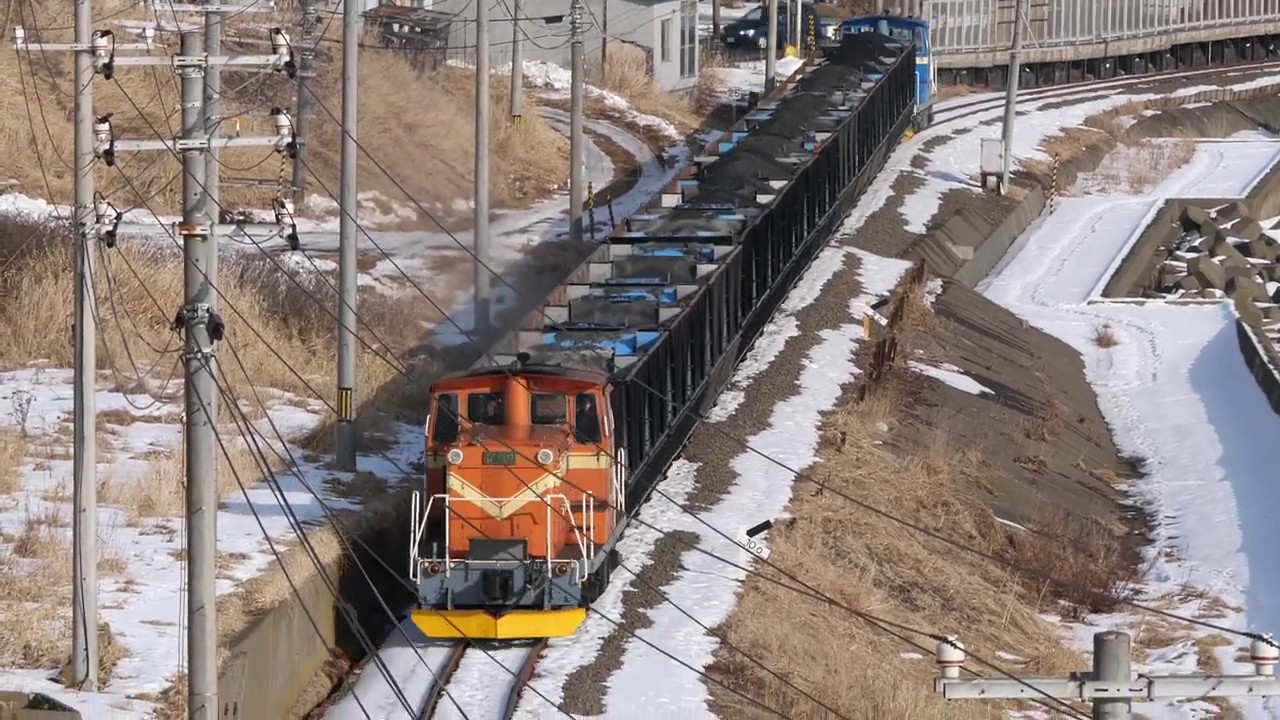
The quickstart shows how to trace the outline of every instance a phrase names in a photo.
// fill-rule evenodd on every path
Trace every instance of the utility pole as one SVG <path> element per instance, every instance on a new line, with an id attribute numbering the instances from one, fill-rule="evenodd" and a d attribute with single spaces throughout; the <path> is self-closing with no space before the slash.
<path id="1" fill-rule="evenodd" d="M 215 576 L 217 492 L 217 445 L 212 410 L 218 387 L 213 371 L 215 344 L 223 335 L 223 324 L 214 309 L 215 287 L 212 276 L 217 253 L 215 237 L 236 231 L 280 235 L 297 230 L 277 224 L 223 224 L 209 222 L 209 196 L 206 190 L 206 154 L 215 147 L 270 147 L 283 154 L 293 147 L 292 123 L 283 111 L 273 111 L 278 135 L 266 137 L 208 138 L 203 100 L 207 68 L 222 66 L 263 66 L 277 70 L 291 68 L 293 59 L 288 36 L 279 29 L 271 30 L 272 55 L 216 56 L 204 53 L 202 33 L 182 31 L 180 54 L 175 57 L 151 55 L 150 36 L 141 44 L 114 43 L 101 31 L 91 34 L 89 46 L 26 45 L 21 27 L 14 30 L 18 49 L 93 49 L 88 57 L 90 72 L 117 72 L 128 66 L 171 66 L 181 79 L 182 131 L 180 137 L 154 140 L 118 140 L 108 114 L 94 120 L 92 108 L 78 110 L 77 151 L 87 126 L 89 153 L 112 168 L 120 152 L 164 151 L 181 157 L 183 165 L 183 219 L 171 229 L 175 236 L 181 236 L 184 252 L 184 302 L 174 326 L 184 332 L 186 383 L 186 477 L 188 617 L 188 704 L 190 717 L 211 719 L 217 716 L 217 653 Z M 95 198 L 88 227 L 93 239 L 156 233 L 156 224 L 122 223 L 120 214 L 106 198 Z M 232 5 L 172 5 L 167 7 L 175 12 L 270 11 L 270 6 L 246 8 Z M 130 57 L 117 54 L 129 50 L 147 50 L 147 55 Z M 96 636 L 96 627 L 90 625 L 86 639 Z M 77 81 L 81 89 L 89 83 Z"/>
<path id="2" fill-rule="evenodd" d="M 490 284 L 488 256 L 489 212 L 489 110 L 490 55 L 488 2 L 476 2 L 476 77 L 475 100 L 476 105 L 475 132 L 474 192 L 475 198 L 473 229 L 474 277 L 474 304 L 473 337 L 477 339 L 487 333 L 490 325 Z"/>
<path id="3" fill-rule="evenodd" d="M 523 101 L 522 70 L 523 38 L 519 27 L 520 17 L 523 11 L 523 0 L 514 0 L 512 18 L 512 40 L 513 46 L 512 55 L 510 101 L 510 120 L 513 125 L 520 125 Z"/>
<path id="4" fill-rule="evenodd" d="M 293 201 L 296 208 L 303 207 L 306 181 L 306 153 L 312 115 L 311 83 L 315 73 L 314 67 L 317 42 L 318 13 L 317 0 L 302 0 L 302 33 L 299 56 L 297 79 L 296 110 L 296 134 L 298 138 L 292 171 Z"/>
<path id="5" fill-rule="evenodd" d="M 74 20 L 74 41 L 83 47 L 75 52 L 74 80 L 77 90 L 74 105 L 75 124 L 74 147 L 75 184 L 74 191 L 76 247 L 75 290 L 75 358 L 73 411 L 74 417 L 73 484 L 74 504 L 73 529 L 73 587 L 72 610 L 73 625 L 71 686 L 95 693 L 98 687 L 98 606 L 96 514 L 96 351 L 95 294 L 93 282 L 93 253 L 96 244 L 92 240 L 94 185 L 93 162 L 93 57 L 90 49 L 92 20 L 90 0 L 76 0 Z"/>
<path id="6" fill-rule="evenodd" d="M 1274 673 L 1280 658 L 1280 649 L 1270 635 L 1256 635 L 1250 645 L 1250 659 L 1255 669 L 1254 675 L 1177 675 L 1163 676 L 1143 675 L 1134 679 L 1130 663 L 1131 638 L 1124 632 L 1106 631 L 1094 634 L 1093 667 L 1091 673 L 1077 673 L 1065 678 L 960 678 L 960 672 L 966 659 L 965 647 L 951 635 L 936 644 L 936 662 L 942 675 L 935 679 L 935 691 L 950 699 L 1037 699 L 1047 697 L 1063 700 L 1092 700 L 1092 719 L 1097 720 L 1128 720 L 1131 716 L 1131 702 L 1163 699 L 1225 697 L 1255 697 L 1280 695 L 1280 680 Z"/>
<path id="7" fill-rule="evenodd" d="M 219 148 L 212 144 L 201 159 L 204 165 L 203 181 L 205 222 L 210 226 L 209 245 L 211 249 L 206 270 L 209 286 L 218 287 L 219 245 L 215 227 L 221 220 Z M 204 136 L 212 140 L 218 133 L 218 127 L 221 120 L 221 66 L 211 65 L 206 68 L 203 84 L 203 107 L 202 120 Z M 222 55 L 223 16 L 221 12 L 212 9 L 205 13 L 204 36 L 205 53 L 214 57 Z M 210 418 L 218 418 L 219 396 L 215 394 L 205 398 Z M 210 355 L 208 359 L 210 372 L 217 378 L 216 356 Z M 209 300 L 211 311 L 216 312 L 218 301 L 217 295 L 210 295 Z"/>
<path id="8" fill-rule="evenodd" d="M 768 22 L 765 67 L 765 94 L 771 92 L 776 82 L 777 27 L 778 13 L 778 0 L 768 0 Z"/>
<path id="9" fill-rule="evenodd" d="M 352 471 L 356 470 L 357 438 L 354 411 L 354 392 L 356 377 L 356 337 L 357 267 L 356 257 L 358 156 L 357 151 L 357 99 L 358 71 L 357 64 L 361 17 L 358 3 L 349 0 L 343 3 L 342 121 L 339 265 L 339 288 L 340 300 L 338 337 L 337 402 L 338 416 L 335 428 L 336 463 L 340 470 Z"/>
<path id="10" fill-rule="evenodd" d="M 792 18 L 789 22 L 790 27 L 788 33 L 791 40 L 791 45 L 795 50 L 798 58 L 800 54 L 803 32 L 803 4 L 802 0 L 789 0 L 790 4 L 789 9 L 793 10 Z"/>
<path id="11" fill-rule="evenodd" d="M 202 148 L 182 151 L 183 179 L 183 220 L 179 230 L 183 237 L 184 267 L 184 304 L 182 309 L 185 365 L 186 457 L 187 479 L 186 498 L 187 518 L 188 642 L 190 657 L 188 672 L 188 710 L 190 718 L 214 718 L 218 715 L 217 692 L 217 640 L 215 576 L 218 448 L 214 431 L 216 420 L 211 402 L 218 388 L 209 363 L 216 352 L 211 330 L 213 288 L 205 276 L 218 252 L 203 212 L 207 201 L 202 187 L 206 158 Z M 181 67 L 182 137 L 185 141 L 198 140 L 203 133 L 201 101 L 205 68 L 198 64 Z M 202 37 L 191 31 L 181 33 L 181 55 L 190 59 L 202 55 Z"/>
<path id="12" fill-rule="evenodd" d="M 585 163 L 583 129 L 585 70 L 582 30 L 583 11 L 582 0 L 572 0 L 570 10 L 571 48 L 571 107 L 570 130 L 570 212 L 569 225 L 571 242 L 577 243 L 583 240 L 583 212 L 585 201 L 584 167 Z"/>
<path id="13" fill-rule="evenodd" d="M 718 42 L 720 41 L 721 21 L 721 0 L 712 0 L 712 29 L 713 39 Z"/>
<path id="14" fill-rule="evenodd" d="M 1012 147 L 1016 114 L 1016 99 L 1020 70 L 1020 55 L 1023 44 L 1023 19 L 1025 15 L 1026 0 L 1015 0 L 1012 36 L 1012 45 L 1010 53 L 1002 134 L 1002 161 L 1001 188 L 1002 194 L 1008 192 L 1013 151 Z"/>
<path id="15" fill-rule="evenodd" d="M 876 15 L 883 15 L 885 12 L 885 0 L 876 0 Z"/>

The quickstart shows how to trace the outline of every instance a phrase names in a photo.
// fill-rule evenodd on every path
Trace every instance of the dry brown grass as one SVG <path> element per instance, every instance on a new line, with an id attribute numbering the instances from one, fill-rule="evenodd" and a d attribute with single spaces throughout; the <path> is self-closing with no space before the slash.
<path id="1" fill-rule="evenodd" d="M 360 140 L 412 196 L 434 212 L 471 193 L 474 80 L 464 70 L 418 73 L 402 54 L 372 48 L 363 53 L 360 68 Z M 32 196 L 49 196 L 40 168 L 45 167 L 54 199 L 67 203 L 71 190 L 71 59 L 67 53 L 31 53 L 29 60 L 11 51 L 0 56 L 0 139 L 9 150 L 0 161 L 0 181 L 16 179 L 16 189 Z M 494 114 L 492 150 L 492 202 L 497 206 L 524 206 L 564 180 L 568 142 L 531 111 L 520 131 L 509 129 L 501 112 Z M 120 67 L 114 81 L 95 80 L 95 110 L 100 114 L 114 112 L 113 123 L 119 137 L 155 136 L 157 129 L 169 135 L 177 125 L 177 91 L 173 74 L 162 69 Z M 342 23 L 320 23 L 325 33 L 315 85 L 321 107 L 315 109 L 309 165 L 326 186 L 337 193 L 340 142 L 337 122 L 327 113 L 340 113 L 340 65 L 336 51 Z M 258 83 L 247 72 L 225 71 L 224 116 L 248 113 L 229 124 L 246 134 L 270 133 L 269 107 L 296 107 L 294 84 L 282 73 Z M 37 30 L 70 27 L 71 0 L 20 5 L 11 22 L 26 25 L 28 39 L 49 42 L 70 42 L 69 30 Z M 146 154 L 121 158 L 120 167 L 143 197 L 164 188 L 179 173 L 178 161 Z M 254 169 L 226 173 L 239 179 L 276 180 L 280 163 L 266 150 L 224 150 L 223 161 L 230 167 Z M 122 208 L 140 202 L 119 171 L 99 170 L 99 188 Z M 222 201 L 229 207 L 267 207 L 276 190 L 227 186 Z M 396 201 L 406 197 L 362 154 L 360 173 L 362 189 L 375 190 Z M 145 6 L 127 9 L 124 0 L 107 0 L 94 6 L 96 15 L 140 19 L 155 18 Z M 172 212 L 180 189 L 175 182 L 151 201 L 157 209 Z M 227 37 L 260 40 L 266 35 L 243 22 L 231 21 Z M 277 22 L 299 37 L 297 12 L 273 18 L 253 17 L 254 22 Z M 492 85 L 494 107 L 501 107 L 508 88 L 496 76 Z M 163 32 L 156 37 L 169 53 L 177 51 L 177 34 Z M 263 52 L 262 43 L 240 44 L 230 40 L 227 51 Z M 121 42 L 132 41 L 127 30 L 113 26 Z"/>
<path id="2" fill-rule="evenodd" d="M 63 667 L 68 661 L 71 634 L 70 621 L 70 522 L 63 512 L 54 507 L 28 511 L 18 536 L 3 539 L 10 547 L 0 551 L 0 666 L 51 670 Z M 99 623 L 100 650 L 99 665 L 101 679 L 108 679 L 119 660 L 127 654 L 127 649 L 117 643 L 105 623 Z M 113 572 L 115 562 L 109 557 L 98 565 L 105 572 Z"/>
<path id="3" fill-rule="evenodd" d="M 299 397 L 334 402 L 335 361 L 331 348 L 337 322 L 330 313 L 337 304 L 333 291 L 320 279 L 299 278 L 301 288 L 274 266 L 234 259 L 224 260 L 219 280 L 221 314 L 227 326 L 227 339 L 222 345 L 224 382 L 236 398 L 256 406 L 253 387 L 283 390 Z M 181 259 L 176 253 L 139 244 L 124 244 L 104 256 L 98 267 L 99 351 L 100 368 L 111 368 L 117 389 L 139 392 L 147 389 L 133 369 L 129 358 L 158 385 L 171 375 L 178 358 L 179 338 L 170 328 L 173 313 L 181 304 L 183 277 Z M 12 369 L 40 359 L 58 368 L 72 365 L 72 347 L 68 340 L 73 282 L 70 249 L 59 232 L 15 223 L 0 229 L 0 262 L 4 261 L 3 247 L 19 244 L 29 231 L 43 232 L 45 241 L 29 245 L 0 268 L 0 329 L 8 340 L 0 351 L 0 367 Z M 362 345 L 358 359 L 359 404 L 399 372 L 395 354 L 417 339 L 412 306 L 406 302 L 403 306 L 361 316 L 390 347 L 378 352 L 390 358 L 390 363 Z M 368 341 L 371 332 L 361 325 L 361 336 Z"/>
<path id="4" fill-rule="evenodd" d="M 991 660 L 997 650 L 1013 653 L 1032 661 L 1022 674 L 1056 674 L 1084 667 L 1083 660 L 1064 648 L 1052 628 L 1035 614 L 1034 600 L 1016 579 L 993 563 L 976 560 L 892 522 L 858 510 L 828 492 L 800 482 L 790 510 L 797 520 L 770 532 L 771 561 L 843 604 L 891 621 L 930 631 L 958 634 L 971 651 Z M 909 635 L 910 644 L 894 638 L 847 613 L 756 578 L 747 580 L 737 610 L 724 629 L 732 643 L 774 668 L 784 668 L 787 679 L 821 698 L 846 717 L 999 718 L 1004 705 L 948 703 L 932 692 L 932 640 Z M 984 464 L 980 456 L 951 447 L 942 433 L 917 455 L 895 455 L 872 443 L 886 438 L 877 425 L 896 422 L 909 390 L 895 372 L 860 405 L 838 409 L 824 423 L 825 448 L 816 475 L 824 484 L 984 551 L 997 552 L 1007 541 L 1008 533 L 975 498 Z M 811 703 L 726 651 L 715 669 L 736 687 L 749 688 L 789 718 L 823 717 Z M 725 717 L 759 717 L 748 706 L 721 695 Z M 921 653 L 923 660 L 902 660 L 903 652 Z M 848 667 L 858 667 L 857 679 L 849 678 Z M 767 577 L 778 573 L 761 568 Z"/>
<path id="5" fill-rule="evenodd" d="M 21 479 L 19 470 L 23 459 L 26 454 L 26 445 L 20 433 L 13 429 L 6 427 L 0 427 L 0 494 L 12 493 L 19 489 Z"/>
<path id="6" fill-rule="evenodd" d="M 696 96 L 665 92 L 656 86 L 649 74 L 646 56 L 642 50 L 624 42 L 611 41 L 608 48 L 608 61 L 599 85 L 603 88 L 615 93 L 625 99 L 639 112 L 660 117 L 669 121 L 684 134 L 693 131 L 701 123 Z"/>
<path id="7" fill-rule="evenodd" d="M 1092 337 L 1093 344 L 1100 348 L 1106 349 L 1116 346 L 1119 342 L 1110 324 L 1104 324 L 1096 327 Z"/>
<path id="8" fill-rule="evenodd" d="M 928 632 L 957 634 L 974 654 L 993 661 L 997 651 L 1012 653 L 1029 661 L 1010 668 L 1022 675 L 1057 675 L 1087 667 L 1081 657 L 1064 646 L 1065 638 L 1038 614 L 1052 609 L 1070 615 L 1077 599 L 1056 585 L 1047 589 L 1009 571 L 1005 564 L 967 554 L 880 516 L 859 509 L 824 488 L 800 478 L 788 513 L 796 519 L 769 531 L 770 561 L 846 606 Z M 1050 552 L 997 521 L 980 499 L 989 493 L 986 478 L 997 469 L 977 450 L 956 447 L 941 426 L 916 447 L 891 449 L 895 425 L 919 422 L 908 410 L 919 402 L 919 380 L 901 367 L 891 367 L 862 403 L 844 404 L 824 418 L 819 466 L 809 472 L 822 484 L 978 550 L 1034 570 L 1072 574 L 1072 579 L 1104 590 L 1123 589 L 1121 580 L 1133 578 L 1133 568 L 1108 552 L 1115 539 L 1105 533 L 1047 516 L 1031 530 L 1058 538 L 1062 548 L 1083 546 L 1083 554 L 1099 566 L 1091 576 L 1081 567 L 1065 567 L 1068 557 Z M 721 629 L 728 640 L 848 717 L 966 720 L 1001 717 L 1007 703 L 948 703 L 932 691 L 932 640 L 922 636 L 899 640 L 848 613 L 785 588 L 796 583 L 763 566 L 758 571 L 782 584 L 751 577 L 744 585 L 735 613 Z M 712 672 L 791 718 L 825 717 L 819 707 L 723 647 Z M 725 717 L 764 717 L 759 711 L 735 696 L 716 690 L 717 704 Z M 905 317 L 926 324 L 924 304 L 914 299 Z M 908 333 L 901 334 L 898 358 L 913 357 Z M 905 651 L 925 656 L 917 661 L 900 658 Z"/>

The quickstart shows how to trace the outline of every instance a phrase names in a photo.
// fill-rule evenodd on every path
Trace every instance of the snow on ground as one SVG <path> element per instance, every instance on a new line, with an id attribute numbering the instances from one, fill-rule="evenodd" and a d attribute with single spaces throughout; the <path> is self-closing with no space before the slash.
<path id="1" fill-rule="evenodd" d="M 1000 137 L 1003 106 L 996 102 L 987 102 L 985 94 L 965 96 L 940 103 L 937 110 L 937 124 L 900 145 L 891 156 L 882 175 L 897 176 L 906 172 L 922 180 L 922 186 L 904 199 L 900 210 L 909 231 L 923 233 L 941 205 L 942 195 L 954 189 L 979 190 L 981 139 Z M 1023 161 L 1047 161 L 1050 157 L 1040 148 L 1041 142 L 1066 128 L 1081 125 L 1086 118 L 1130 103 L 1150 101 L 1167 97 L 1185 97 L 1207 90 L 1228 88 L 1239 90 L 1280 84 L 1274 77 L 1261 77 L 1222 86 L 1190 86 L 1165 94 L 1093 93 L 1082 89 L 1082 101 L 1063 107 L 1061 97 L 1019 101 L 1019 117 L 1014 138 L 1014 156 Z M 918 154 L 925 158 L 924 169 L 913 168 L 912 161 Z M 1038 107 L 1052 106 L 1051 111 L 1035 112 Z M 930 150 L 922 152 L 925 142 L 930 142 Z M 976 100 L 984 100 L 982 104 L 970 107 Z"/>
<path id="2" fill-rule="evenodd" d="M 731 98 L 745 97 L 748 92 L 762 92 L 765 84 L 765 60 L 738 63 L 734 67 L 714 69 L 724 96 Z M 783 57 L 777 61 L 775 67 L 776 77 L 783 79 L 788 77 L 803 65 L 803 58 Z"/>
<path id="3" fill-rule="evenodd" d="M 723 421 L 742 402 L 745 385 L 775 360 L 788 338 L 798 335 L 797 313 L 814 301 L 852 253 L 859 257 L 863 295 L 850 303 L 848 322 L 827 334 L 810 353 L 800 380 L 802 392 L 775 406 L 771 427 L 747 440 L 750 446 L 800 472 L 815 461 L 820 414 L 835 404 L 840 388 L 857 373 L 851 358 L 862 336 L 862 314 L 870 304 L 889 292 L 910 263 L 877 257 L 836 244 L 825 249 L 794 288 L 731 379 L 730 390 L 721 395 L 706 422 Z M 728 618 L 745 572 L 692 549 L 680 559 L 681 573 L 660 591 L 668 597 L 687 598 L 678 609 L 667 603 L 646 611 L 653 625 L 626 641 L 621 668 L 609 678 L 605 705 L 608 718 L 648 717 L 655 711 L 674 717 L 709 717 L 708 692 L 700 675 L 662 654 L 664 650 L 699 671 L 709 665 L 718 642 L 698 625 L 714 627 Z M 623 565 L 596 606 L 606 618 L 621 618 L 623 594 L 636 583 L 636 575 L 650 564 L 652 548 L 663 534 L 681 529 L 698 535 L 701 549 L 745 567 L 753 555 L 744 545 L 744 531 L 762 519 L 782 517 L 790 500 L 792 474 L 749 450 L 733 461 L 740 481 L 716 506 L 693 517 L 680 508 L 695 486 L 698 465 L 678 458 L 619 545 Z M 564 681 L 578 669 L 590 664 L 615 625 L 594 612 L 572 638 L 552 641 L 536 669 L 532 683 L 544 697 L 557 702 L 562 699 Z M 548 700 L 527 694 L 520 704 L 519 718 L 541 717 Z M 852 232 L 871 210 L 860 208 L 841 231 Z"/>
<path id="4" fill-rule="evenodd" d="M 599 99 L 612 109 L 623 114 L 636 124 L 657 131 L 669 139 L 678 142 L 684 140 L 684 136 L 671 122 L 659 117 L 636 112 L 627 100 L 615 93 L 587 84 L 585 88 L 586 96 Z M 548 96 L 559 97 L 567 97 L 571 87 L 572 76 L 569 69 L 544 61 L 525 61 L 522 66 L 524 86 L 549 91 Z M 510 74 L 510 68 L 500 66 L 493 71 L 498 74 Z"/>
<path id="5" fill-rule="evenodd" d="M 1280 418 L 1272 411 L 1240 355 L 1233 311 L 1229 303 L 1189 305 L 1096 302 L 1101 289 L 1164 197 L 1242 197 L 1280 154 L 1280 142 L 1254 140 L 1200 141 L 1193 161 L 1145 196 L 1065 198 L 1023 234 L 1005 262 L 980 289 L 992 299 L 1079 350 L 1119 450 L 1144 460 L 1144 476 L 1130 488 L 1156 521 L 1143 602 L 1238 631 L 1273 632 L 1280 630 L 1280 558 L 1274 551 L 1274 529 L 1280 521 L 1280 496 L 1274 491 L 1274 469 L 1280 465 Z M 1086 652 L 1095 629 L 1122 629 L 1138 637 L 1159 630 L 1159 620 L 1138 611 L 1096 617 L 1071 629 Z M 1194 673 L 1198 652 L 1192 637 L 1156 651 L 1135 666 L 1135 672 Z M 1212 651 L 1225 673 L 1251 674 L 1253 666 L 1237 661 L 1249 641 L 1234 634 Z M 1181 704 L 1137 703 L 1132 710 L 1153 717 L 1187 717 L 1184 713 L 1211 708 L 1199 701 Z M 1280 703 L 1255 699 L 1242 703 L 1250 717 L 1280 717 Z M 1092 342 L 1093 332 L 1106 323 L 1119 343 L 1103 350 Z M 1215 633 L 1198 629 L 1200 637 Z"/>
<path id="6" fill-rule="evenodd" d="M 147 703 L 126 700 L 127 696 L 160 692 L 182 663 L 185 566 L 180 557 L 185 543 L 182 517 L 152 516 L 140 507 L 140 493 L 174 492 L 179 499 L 182 467 L 181 400 L 153 403 L 148 395 L 101 391 L 95 394 L 102 434 L 98 468 L 100 507 L 98 518 L 101 551 L 121 572 L 102 575 L 100 586 L 101 618 L 127 650 L 101 695 L 71 692 L 48 680 L 46 671 L 6 669 L 0 672 L 0 689 L 47 692 L 92 717 L 126 717 L 122 711 L 145 712 Z M 30 449 L 19 492 L 0 496 L 0 537 L 15 538 L 26 532 L 50 533 L 70 543 L 72 469 L 69 438 L 72 419 L 72 379 L 70 370 L 34 368 L 0 374 L 0 426 L 26 432 Z M 220 564 L 217 592 L 226 593 L 275 563 L 263 532 L 278 544 L 294 536 L 274 490 L 264 483 L 227 499 L 218 514 L 219 553 L 230 562 Z M 349 480 L 348 474 L 330 472 L 300 459 L 304 453 L 290 445 L 287 451 L 300 460 L 295 474 L 284 470 L 277 475 L 278 488 L 303 524 L 324 518 L 320 499 L 332 509 L 348 507 L 348 503 L 321 490 L 326 479 Z M 320 403 L 275 393 L 268 413 L 288 442 L 317 427 L 325 412 Z M 361 468 L 393 481 L 420 450 L 420 432 L 407 427 L 386 458 L 363 458 Z M 255 422 L 268 457 L 287 452 L 264 419 Z M 230 447 L 241 441 L 234 428 L 223 427 L 220 434 Z M 252 516 L 251 506 L 258 510 L 263 526 Z M 165 473 L 156 476 L 148 482 L 148 472 Z M 15 552 L 12 543 L 4 551 Z"/>
<path id="7" fill-rule="evenodd" d="M 959 367 L 949 363 L 943 363 L 937 367 L 918 361 L 909 361 L 909 367 L 919 373 L 936 379 L 954 388 L 973 395 L 994 394 L 994 391 L 978 382 L 968 375 Z"/>

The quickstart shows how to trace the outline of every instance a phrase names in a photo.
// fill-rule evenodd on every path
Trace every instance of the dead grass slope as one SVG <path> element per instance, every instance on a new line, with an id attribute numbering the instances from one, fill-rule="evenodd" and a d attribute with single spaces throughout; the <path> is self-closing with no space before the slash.
<path id="1" fill-rule="evenodd" d="M 471 196 L 474 120 L 474 76 L 456 69 L 421 73 L 398 53 L 372 48 L 362 53 L 360 64 L 360 141 L 403 187 L 404 193 L 363 153 L 360 159 L 361 190 L 377 190 L 389 199 L 406 200 L 406 193 L 435 213 Z M 35 52 L 24 55 L 10 51 L 0 55 L 0 140 L 8 150 L 0 160 L 0 181 L 26 194 L 68 202 L 72 187 L 72 67 L 69 53 Z M 564 182 L 568 142 L 531 111 L 519 131 L 508 126 L 504 112 L 493 113 L 491 198 L 496 207 L 523 207 Z M 110 113 L 118 137 L 132 138 L 174 134 L 179 126 L 176 76 L 164 69 L 120 67 L 114 80 L 95 79 L 95 112 Z M 325 41 L 320 48 L 309 163 L 316 177 L 336 195 L 339 164 L 340 65 L 336 51 L 342 23 L 321 20 Z M 98 170 L 99 188 L 120 207 L 140 206 L 148 199 L 158 210 L 173 211 L 180 189 L 178 160 L 155 153 L 123 154 L 116 169 Z M 284 76 L 224 71 L 224 133 L 271 134 L 270 108 L 296 106 L 295 85 Z M 280 172 L 280 159 L 267 149 L 237 149 L 223 151 L 224 206 L 267 208 Z M 70 42 L 71 0 L 53 0 L 47 3 L 17 3 L 11 22 L 24 25 L 30 41 Z M 228 26 L 228 51 L 262 53 L 267 46 L 263 42 L 237 43 L 234 38 L 264 40 L 267 32 L 252 25 L 275 22 L 300 38 L 296 14 L 233 20 Z M 145 7 L 111 0 L 94 5 L 96 18 L 155 19 Z M 493 108 L 505 107 L 508 85 L 495 76 L 491 87 Z M 166 52 L 177 52 L 178 39 L 174 32 L 157 35 Z M 120 42 L 132 41 L 128 30 L 103 19 L 99 25 L 117 32 Z M 235 185 L 236 180 L 268 181 L 266 188 Z M 314 182 L 311 191 L 326 194 Z"/>
<path id="2" fill-rule="evenodd" d="M 909 294 L 896 357 L 861 402 L 852 390 L 824 420 L 819 462 L 809 473 L 817 482 L 798 479 L 788 521 L 769 531 L 770 562 L 821 590 L 839 604 L 926 632 L 958 635 L 973 653 L 1021 675 L 1057 675 L 1086 667 L 1083 659 L 1063 646 L 1064 639 L 1039 613 L 1072 614 L 1082 597 L 1012 572 L 1003 564 L 965 553 L 890 520 L 860 509 L 837 495 L 835 490 L 983 552 L 1112 596 L 1124 592 L 1134 575 L 1127 556 L 1116 552 L 1118 528 L 1111 523 L 1083 521 L 1042 508 L 1023 532 L 997 521 L 987 504 L 1001 459 L 993 456 L 1017 450 L 1012 446 L 976 446 L 960 439 L 945 423 L 921 427 L 920 410 L 930 404 L 928 380 L 904 367 L 927 329 L 937 321 L 916 289 Z M 997 719 L 1010 705 L 994 702 L 947 702 L 933 692 L 933 640 L 908 632 L 900 639 L 829 603 L 793 591 L 794 582 L 762 564 L 741 590 L 736 611 L 719 631 L 725 639 L 849 718 Z M 711 670 L 716 677 L 793 718 L 825 718 L 825 711 L 736 653 L 721 646 Z M 765 713 L 720 687 L 712 686 L 714 701 L 721 717 L 764 718 Z M 872 345 L 864 343 L 858 364 L 866 369 Z M 989 676 L 997 673 L 971 660 L 968 668 Z M 997 660 L 997 651 L 1018 656 L 1022 661 Z"/>
<path id="3" fill-rule="evenodd" d="M 223 258 L 219 286 L 224 296 L 219 307 L 228 328 L 220 352 L 224 388 L 251 417 L 262 416 L 261 399 L 271 401 L 277 389 L 293 395 L 282 402 L 334 402 L 335 356 L 331 351 L 336 320 L 324 309 L 338 306 L 332 290 L 321 281 L 296 278 L 259 260 Z M 126 243 L 97 255 L 99 388 L 152 395 L 182 407 L 181 382 L 167 383 L 178 371 L 180 340 L 169 324 L 181 302 L 182 268 L 180 256 L 166 249 Z M 65 368 L 71 366 L 72 268 L 71 239 L 58 227 L 5 218 L 0 219 L 0 332 L 7 340 L 0 352 L 0 370 L 21 369 L 41 360 L 46 367 Z M 0 666 L 52 668 L 66 660 L 69 613 L 69 528 L 64 517 L 36 509 L 17 536 L 0 540 Z M 364 299 L 362 338 L 377 333 L 390 364 L 365 347 L 358 356 L 360 420 L 374 433 L 389 416 L 416 412 L 423 396 L 415 384 L 405 383 L 397 396 L 375 393 L 395 375 L 415 334 L 420 307 L 372 297 Z M 141 458 L 151 461 L 151 471 L 137 479 L 99 478 L 98 502 L 123 509 L 128 523 L 156 532 L 181 532 L 162 519 L 179 515 L 183 504 L 183 460 L 180 451 Z M 50 461 L 70 459 L 71 416 L 66 416 L 57 431 L 37 438 L 0 430 L 0 495 L 22 492 L 18 467 L 25 463 L 46 470 Z M 252 617 L 288 598 L 289 590 L 279 572 L 269 572 L 219 599 L 220 632 L 225 643 L 241 631 Z M 264 471 L 240 439 L 224 399 L 221 429 L 231 457 L 219 457 L 218 484 L 223 499 L 239 497 L 241 483 L 250 487 L 265 480 Z M 103 411 L 98 418 L 100 461 L 112 457 L 114 430 L 136 421 L 130 413 Z M 315 570 L 300 552 L 285 555 L 295 581 L 304 582 Z M 340 550 L 333 535 L 321 532 L 313 541 L 324 562 L 333 562 Z M 127 577 L 129 570 L 119 559 L 103 554 L 103 573 Z M 69 487 L 27 501 L 66 504 Z M 281 472 L 286 464 L 267 450 L 271 471 Z M 244 558 L 220 557 L 220 567 L 230 568 Z M 22 398 L 15 398 L 10 414 L 24 413 Z M 327 434 L 313 443 L 319 448 L 328 444 Z M 177 423 L 177 414 L 155 419 Z M 109 530 L 101 543 L 110 548 Z"/>

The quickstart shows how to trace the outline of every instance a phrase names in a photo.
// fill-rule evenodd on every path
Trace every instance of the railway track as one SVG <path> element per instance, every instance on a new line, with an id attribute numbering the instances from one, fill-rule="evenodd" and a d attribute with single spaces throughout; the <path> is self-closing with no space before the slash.
<path id="1" fill-rule="evenodd" d="M 1018 93 L 1019 102 L 1055 99 L 1070 99 L 1083 94 L 1092 94 L 1100 91 L 1129 89 L 1153 83 L 1166 83 L 1170 80 L 1194 80 L 1200 78 L 1218 78 L 1248 75 L 1280 69 L 1280 61 L 1264 61 L 1264 62 L 1235 65 L 1228 68 L 1219 67 L 1145 74 L 1100 81 L 1088 81 L 1023 90 Z M 1004 97 L 1002 92 L 998 97 L 985 97 L 952 103 L 937 108 L 933 128 L 977 113 L 1001 109 L 1004 105 Z"/>
<path id="2" fill-rule="evenodd" d="M 451 720 L 465 717 L 471 720 L 510 720 L 514 716 L 521 697 L 547 644 L 547 639 L 512 645 L 488 644 L 473 646 L 460 643 L 449 646 L 434 668 L 435 681 L 422 707 L 418 720 Z M 471 675 L 482 679 L 481 683 L 473 683 Z"/>

